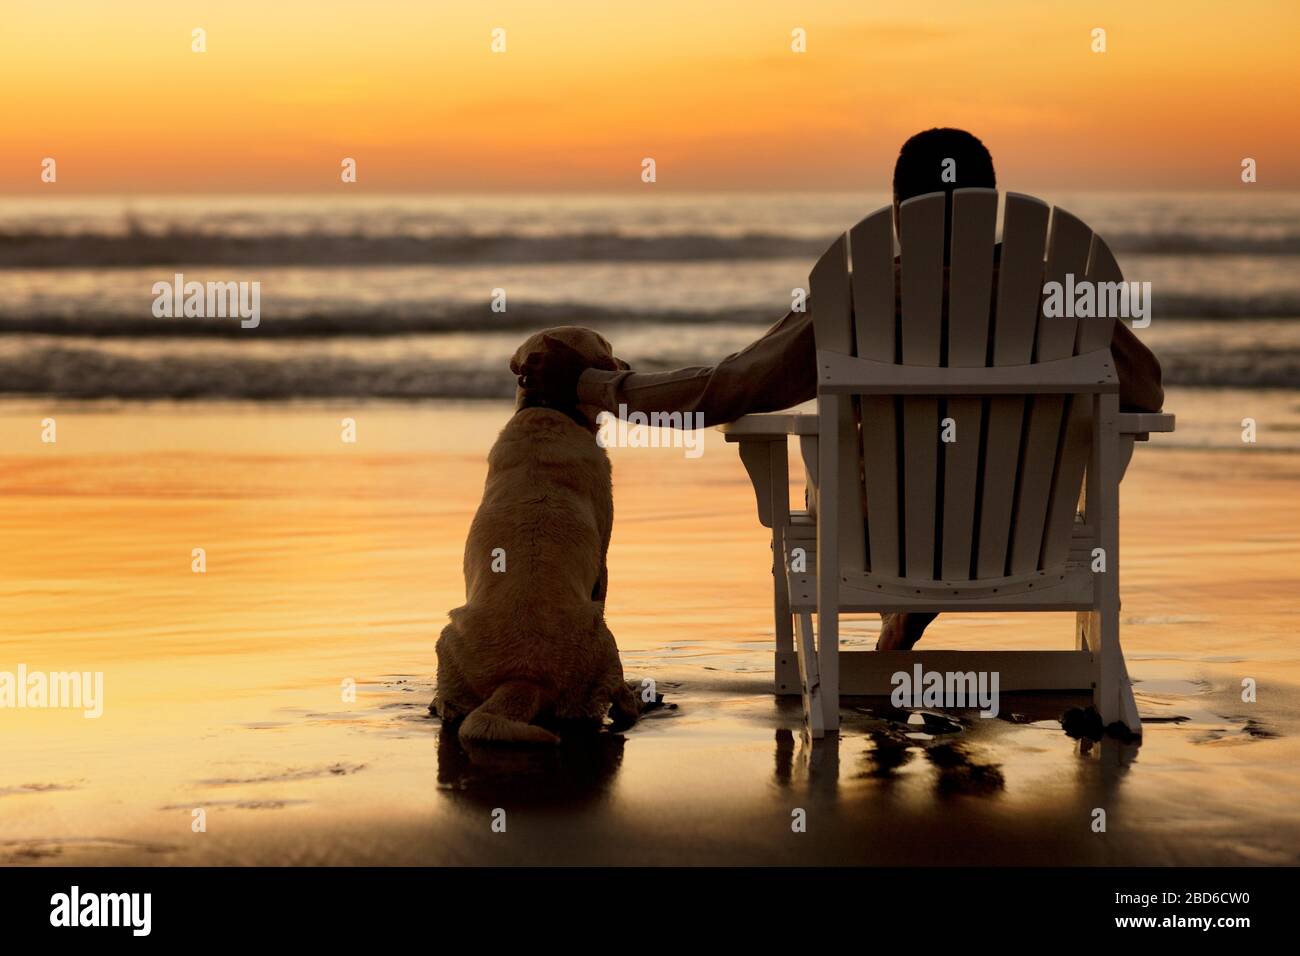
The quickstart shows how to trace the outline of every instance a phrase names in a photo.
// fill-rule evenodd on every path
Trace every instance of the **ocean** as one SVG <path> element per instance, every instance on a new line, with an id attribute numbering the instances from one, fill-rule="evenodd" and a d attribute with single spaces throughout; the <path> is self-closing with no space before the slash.
<path id="1" fill-rule="evenodd" d="M 234 399 L 238 400 L 500 398 L 513 393 L 507 359 L 527 333 L 550 324 L 582 324 L 598 328 L 634 367 L 648 370 L 714 362 L 748 343 L 787 311 L 795 287 L 806 287 L 809 268 L 834 235 L 889 200 L 884 194 L 647 195 L 590 195 L 15 198 L 0 199 L 0 391 L 10 396 L 135 400 Z M 1153 283 L 1153 323 L 1140 333 L 1162 359 L 1166 385 L 1199 389 L 1282 393 L 1268 400 L 1293 415 L 1300 367 L 1300 195 L 1243 190 L 1237 193 L 1045 193 L 1042 198 L 1072 211 L 1108 239 L 1128 279 Z M 152 287 L 179 273 L 188 281 L 260 282 L 262 319 L 255 329 L 230 318 L 155 318 Z"/>

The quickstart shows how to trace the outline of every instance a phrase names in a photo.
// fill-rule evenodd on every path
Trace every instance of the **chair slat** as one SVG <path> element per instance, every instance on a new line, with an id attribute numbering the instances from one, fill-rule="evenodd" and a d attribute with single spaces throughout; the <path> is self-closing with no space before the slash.
<path id="1" fill-rule="evenodd" d="M 849 355 L 854 354 L 853 314 L 848 259 L 848 243 L 846 235 L 840 235 L 814 267 L 810 276 L 810 294 L 817 348 Z M 837 457 L 838 523 L 840 538 L 840 564 L 843 571 L 864 570 L 866 565 L 864 519 L 860 474 L 862 451 L 854 400 L 848 395 L 832 399 L 839 403 L 839 453 Z"/>
<path id="2" fill-rule="evenodd" d="M 1042 277 L 1049 206 L 1034 198 L 1010 192 L 1006 196 L 992 351 L 994 366 L 1021 365 L 1031 362 L 1042 291 Z M 1019 397 L 994 398 L 988 402 L 988 420 L 983 463 L 983 492 L 980 507 L 976 578 L 1001 577 L 1005 572 L 1016 478 L 1018 470 L 1025 400 Z"/>
<path id="3" fill-rule="evenodd" d="M 1109 348 L 1114 334 L 1115 315 L 1090 319 L 1080 319 L 1075 354 L 1082 354 L 1102 348 Z M 1123 282 L 1122 271 L 1105 241 L 1098 235 L 1094 234 L 1086 277 L 1091 283 Z"/>
<path id="4" fill-rule="evenodd" d="M 896 361 L 897 327 L 892 210 L 887 206 L 858 223 L 850 232 L 854 321 L 859 356 L 887 363 Z M 861 428 L 870 566 L 873 572 L 901 577 L 898 469 L 898 421 L 896 401 L 891 398 L 867 397 L 861 398 Z"/>
<path id="5" fill-rule="evenodd" d="M 897 327 L 892 209 L 886 206 L 861 221 L 850 230 L 850 251 L 852 258 L 852 296 L 858 356 L 884 362 L 895 362 Z"/>
<path id="6" fill-rule="evenodd" d="M 958 367 L 985 367 L 988 347 L 997 207 L 997 192 L 991 189 L 958 189 L 953 194 L 952 234 L 949 261 L 949 292 L 947 365 Z"/>
<path id="7" fill-rule="evenodd" d="M 1092 434 L 1092 401 L 1072 398 L 1068 403 L 1067 419 L 1059 465 L 1049 501 L 1042 556 L 1042 567 L 1051 568 L 1063 565 L 1068 559 L 1077 507 L 1087 462 L 1091 454 Z M 1113 333 L 1115 317 L 1079 319 L 1075 347 L 1076 354 L 1084 354 L 1101 349 L 1108 349 Z M 1123 281 L 1122 273 L 1107 245 L 1099 236 L 1093 236 L 1085 281 L 1095 284 Z"/>
<path id="8" fill-rule="evenodd" d="M 1048 504 L 1055 478 L 1066 399 L 1059 396 L 1040 396 L 1028 400 L 1027 422 L 1012 531 L 1009 564 L 1011 574 L 1027 573 L 1040 567 Z M 1092 238 L 1091 230 L 1073 215 L 1057 207 L 1052 216 L 1044 282 L 1065 283 L 1070 275 L 1076 282 L 1085 275 Z M 1035 352 L 1035 361 L 1048 361 L 1073 355 L 1078 324 L 1076 318 L 1060 315 L 1050 316 L 1040 307 Z"/>
<path id="9" fill-rule="evenodd" d="M 951 367 L 983 367 L 987 359 L 998 194 L 992 189 L 961 189 L 954 191 L 949 270 L 947 365 Z M 945 417 L 953 419 L 956 441 L 944 443 L 943 533 L 940 569 L 944 580 L 968 580 L 971 574 L 973 533 L 981 458 L 982 399 L 970 397 L 957 397 L 946 400 Z"/>
<path id="10" fill-rule="evenodd" d="M 900 205 L 901 241 L 900 264 L 902 361 L 904 365 L 937 366 L 941 363 L 945 197 L 938 193 L 908 200 Z M 903 411 L 904 505 L 904 560 L 908 577 L 934 577 L 936 515 L 940 506 L 938 499 L 939 400 L 931 397 L 907 397 L 902 400 Z"/>
<path id="11" fill-rule="evenodd" d="M 1086 277 L 1093 232 L 1088 226 L 1063 208 L 1055 207 L 1052 216 L 1047 261 L 1043 282 L 1067 283 L 1067 277 L 1072 276 L 1075 283 Z M 1048 316 L 1040 309 L 1035 354 L 1036 361 L 1045 361 L 1072 356 L 1074 352 L 1078 320 L 1072 315 Z"/>
<path id="12" fill-rule="evenodd" d="M 853 323 L 847 259 L 847 239 L 840 234 L 816 263 L 810 275 L 811 302 L 816 345 L 818 349 L 850 355 L 855 354 Z"/>

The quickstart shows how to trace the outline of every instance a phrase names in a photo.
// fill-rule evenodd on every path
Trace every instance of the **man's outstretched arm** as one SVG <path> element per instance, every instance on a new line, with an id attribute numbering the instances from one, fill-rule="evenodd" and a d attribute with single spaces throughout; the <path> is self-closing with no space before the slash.
<path id="1" fill-rule="evenodd" d="M 695 366 L 660 372 L 611 371 L 588 369 L 579 373 L 563 356 L 540 355 L 535 363 L 523 369 L 522 384 L 527 393 L 535 392 L 555 405 L 572 399 L 618 414 L 622 405 L 627 412 L 701 414 L 703 426 L 723 424 L 750 413 L 784 409 L 816 397 L 815 344 L 810 313 L 789 313 L 754 343 L 713 366 Z"/>
<path id="2" fill-rule="evenodd" d="M 695 366 L 660 372 L 610 371 L 584 368 L 580 357 L 564 350 L 533 356 L 521 371 L 521 384 L 526 392 L 555 405 L 586 403 L 617 414 L 623 405 L 627 412 L 702 414 L 705 426 L 728 423 L 746 414 L 788 408 L 816 397 L 816 349 L 810 313 L 790 313 L 754 343 L 713 366 Z M 1121 408 L 1131 411 L 1161 411 L 1164 399 L 1160 364 L 1153 354 L 1123 322 L 1116 322 L 1111 349 L 1120 383 Z"/>

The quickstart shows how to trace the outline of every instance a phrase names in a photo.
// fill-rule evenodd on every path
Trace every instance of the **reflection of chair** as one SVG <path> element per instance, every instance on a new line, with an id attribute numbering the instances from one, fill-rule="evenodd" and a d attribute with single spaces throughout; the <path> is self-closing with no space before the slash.
<path id="1" fill-rule="evenodd" d="M 1141 729 L 1119 640 L 1118 486 L 1135 441 L 1174 427 L 1172 414 L 1120 414 L 1110 345 L 1114 318 L 1048 317 L 1041 306 L 1046 282 L 1121 283 L 1122 275 L 1106 244 L 1073 215 L 1050 207 L 1032 197 L 1008 194 L 1001 247 L 995 246 L 996 191 L 963 188 L 953 193 L 950 254 L 945 262 L 945 196 L 933 194 L 908 200 L 900 207 L 901 249 L 895 262 L 891 207 L 881 208 L 834 242 L 812 270 L 810 299 L 817 343 L 818 415 L 748 415 L 722 430 L 737 443 L 758 495 L 760 521 L 774 530 L 777 694 L 802 691 L 806 717 L 814 736 L 839 727 L 838 694 L 888 694 L 897 671 L 997 671 L 1001 690 L 1091 690 L 1102 720 Z M 839 652 L 840 612 L 1073 610 L 1077 612 L 1076 650 L 958 652 Z M 817 513 L 790 512 L 786 441 L 798 434 Z M 815 650 L 812 612 L 819 614 Z"/>

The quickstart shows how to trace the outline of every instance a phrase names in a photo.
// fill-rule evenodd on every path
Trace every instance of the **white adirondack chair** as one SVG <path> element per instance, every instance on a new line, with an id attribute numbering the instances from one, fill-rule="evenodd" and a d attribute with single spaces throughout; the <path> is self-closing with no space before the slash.
<path id="1" fill-rule="evenodd" d="M 926 671 L 997 671 L 1001 691 L 1090 691 L 1103 721 L 1142 732 L 1119 637 L 1119 483 L 1136 441 L 1175 427 L 1172 414 L 1120 414 L 1117 381 L 1109 348 L 1115 319 L 1071 319 L 1043 315 L 1044 283 L 1070 275 L 1097 283 L 1123 281 L 1106 243 L 1070 213 L 1025 195 L 1007 194 L 999 265 L 995 268 L 996 190 L 958 189 L 953 196 L 948 294 L 944 295 L 945 198 L 940 192 L 901 203 L 901 245 L 896 263 L 891 207 L 881 208 L 835 241 L 812 270 L 810 300 L 817 344 L 818 415 L 753 414 L 721 429 L 739 449 L 757 494 L 760 521 L 773 529 L 776 694 L 800 694 L 812 736 L 839 728 L 839 694 L 889 695 L 892 675 L 920 663 Z M 840 652 L 839 619 L 842 612 L 1076 611 L 1074 650 Z M 816 515 L 789 508 L 787 439 L 798 435 Z M 954 423 L 956 441 L 942 441 L 941 422 Z M 901 293 L 901 319 L 896 314 L 896 275 Z"/>

